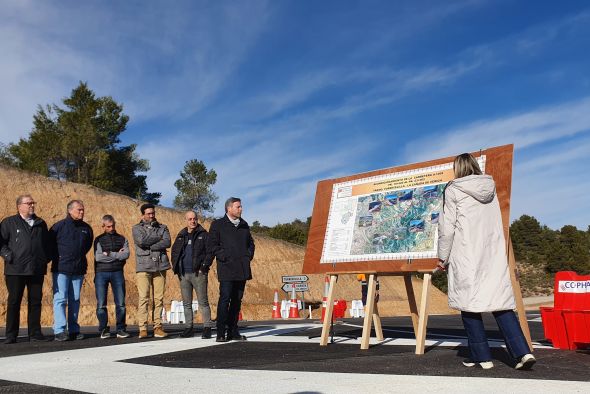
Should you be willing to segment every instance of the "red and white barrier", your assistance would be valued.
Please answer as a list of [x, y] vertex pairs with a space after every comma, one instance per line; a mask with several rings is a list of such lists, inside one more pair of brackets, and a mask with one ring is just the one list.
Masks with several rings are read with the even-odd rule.
[[279, 305], [278, 294], [278, 290], [275, 290], [274, 295], [273, 305], [272, 310], [272, 318], [275, 319], [279, 319], [282, 317], [281, 314], [281, 306]]
[[295, 288], [293, 288], [291, 298], [291, 304], [289, 314], [289, 318], [299, 318], [299, 308], [298, 301], [296, 297], [296, 293]]

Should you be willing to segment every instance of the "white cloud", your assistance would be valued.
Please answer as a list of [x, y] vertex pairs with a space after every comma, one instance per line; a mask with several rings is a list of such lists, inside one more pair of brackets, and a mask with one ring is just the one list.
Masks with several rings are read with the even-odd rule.
[[[196, 157], [204, 161], [208, 167], [215, 169], [218, 175], [218, 183], [213, 188], [222, 200], [233, 195], [247, 196], [256, 200], [251, 201], [254, 217], [266, 224], [306, 217], [312, 213], [309, 207], [313, 204], [314, 189], [303, 199], [299, 184], [314, 179], [314, 183], [323, 177], [339, 176], [349, 172], [350, 164], [375, 148], [378, 143], [367, 140], [360, 141], [356, 139], [332, 144], [332, 152], [315, 152], [311, 149], [332, 121], [348, 117], [379, 105], [384, 105], [411, 93], [435, 85], [449, 83], [477, 67], [477, 61], [473, 61], [469, 66], [463, 61], [447, 67], [431, 67], [421, 70], [397, 72], [383, 68], [374, 73], [364, 69], [348, 75], [347, 81], [387, 78], [387, 83], [379, 82], [376, 87], [360, 95], [349, 97], [343, 104], [326, 108], [313, 108], [288, 116], [266, 122], [257, 127], [244, 127], [241, 132], [235, 130], [222, 134], [201, 130], [184, 131], [167, 134], [167, 142], [164, 146], [157, 140], [138, 146], [139, 155], [150, 160], [151, 169], [148, 175], [148, 183], [151, 191], [159, 191], [163, 193], [162, 203], [170, 204], [176, 192], [173, 185], [185, 161]], [[297, 82], [290, 85], [294, 88], [276, 96], [276, 105], [271, 111], [283, 109], [295, 104], [314, 91], [335, 82], [334, 76], [340, 72], [333, 71], [310, 78], [313, 82], [299, 91]], [[297, 200], [289, 206], [289, 211], [273, 217], [262, 206], [272, 206], [285, 199]], [[290, 189], [277, 194], [269, 189], [279, 190], [286, 185], [299, 191], [295, 194]], [[270, 94], [259, 97], [260, 101], [273, 102], [275, 96]], [[201, 149], [196, 154], [188, 141], [194, 141]], [[221, 200], [216, 213], [221, 214]]]
[[[590, 181], [579, 168], [590, 168], [590, 159], [585, 157], [580, 160], [573, 160], [560, 163], [537, 172], [522, 172], [516, 164], [513, 180], [512, 206], [511, 215], [512, 221], [524, 214], [534, 216], [542, 223], [553, 229], [558, 229], [565, 225], [574, 225], [582, 230], [586, 230], [590, 224], [590, 215], [587, 208], [590, 191]], [[551, 152], [557, 154], [560, 152]]]
[[[245, 194], [242, 199], [244, 206], [244, 218], [251, 223], [256, 220], [265, 225], [272, 226], [279, 223], [287, 223], [292, 221], [296, 218], [304, 220], [312, 214], [313, 205], [317, 182], [317, 181], [298, 182], [279, 192], [281, 193], [275, 196], [277, 190], [271, 187], [264, 190], [265, 195], [274, 197], [268, 200], [261, 200], [250, 192]], [[221, 200], [220, 206], [224, 203]]]
[[358, 140], [351, 140], [344, 143], [335, 144], [332, 152], [306, 150], [314, 141], [313, 128], [304, 130], [286, 130], [272, 134], [254, 133], [243, 139], [233, 137], [224, 139], [225, 145], [218, 143], [217, 136], [204, 132], [198, 140], [198, 146], [209, 147], [209, 142], [216, 143], [217, 147], [211, 150], [204, 148], [201, 154], [196, 155], [189, 138], [172, 138], [165, 145], [155, 140], [138, 148], [140, 156], [150, 159], [151, 170], [148, 175], [149, 190], [163, 192], [163, 203], [171, 204], [176, 192], [172, 184], [178, 178], [185, 161], [196, 157], [204, 161], [208, 168], [217, 171], [218, 180], [213, 189], [220, 197], [215, 214], [220, 216], [223, 212], [223, 201], [230, 196], [240, 197], [248, 208], [245, 217], [270, 225], [280, 222], [289, 222], [296, 218], [305, 218], [311, 215], [316, 184], [318, 180], [335, 176], [352, 163], [361, 161], [363, 156], [368, 154], [377, 146], [370, 141]]
[[[455, 15], [467, 10], [480, 7], [486, 4], [487, 0], [464, 0], [466, 1], [444, 2], [431, 2], [426, 5], [420, 2], [397, 3], [396, 12], [392, 13], [387, 20], [388, 25], [385, 30], [382, 25], [373, 26], [378, 30], [372, 32], [374, 34], [369, 41], [369, 44], [355, 50], [352, 55], [356, 58], [364, 59], [377, 53], [390, 50], [395, 49], [398, 44], [408, 40], [415, 36], [419, 36], [429, 32], [448, 19]], [[364, 34], [371, 33], [371, 26], [367, 29], [370, 30]]]
[[79, 3], [74, 7], [46, 2], [23, 2], [3, 3], [0, 18], [0, 81], [3, 91], [0, 101], [0, 141], [8, 142], [14, 141], [30, 132], [32, 116], [38, 104], [59, 103], [80, 80], [89, 82], [89, 86], [99, 95], [112, 95], [117, 101], [125, 103], [126, 112], [135, 120], [168, 116], [178, 118], [196, 113], [211, 101], [225, 85], [263, 29], [269, 15], [265, 1], [252, 1], [247, 4], [196, 6], [190, 1], [171, 8], [164, 3], [141, 7], [128, 3], [115, 3], [108, 7], [87, 3]]
[[524, 159], [517, 167], [519, 171], [524, 173], [529, 172], [539, 172], [555, 169], [563, 169], [570, 168], [570, 173], [579, 178], [579, 169], [583, 168], [580, 164], [589, 159], [590, 145], [590, 138], [587, 138], [589, 133], [584, 133], [580, 138], [576, 138], [572, 141], [560, 144], [551, 144], [545, 149], [536, 154], [530, 154], [528, 158]]
[[539, 144], [572, 136], [590, 130], [590, 96], [582, 99], [564, 104], [547, 107], [519, 114], [475, 122], [468, 125], [438, 133], [434, 136], [425, 137], [413, 141], [406, 145], [406, 156], [419, 160], [425, 160], [439, 157], [443, 157], [469, 151], [477, 151], [488, 147], [514, 143], [517, 149], [521, 149]]

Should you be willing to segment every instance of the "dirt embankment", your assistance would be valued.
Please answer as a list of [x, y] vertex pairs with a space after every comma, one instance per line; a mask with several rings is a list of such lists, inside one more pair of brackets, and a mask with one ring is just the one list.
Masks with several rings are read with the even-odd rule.
[[[67, 182], [62, 182], [0, 165], [0, 218], [16, 214], [15, 199], [20, 194], [31, 193], [38, 204], [36, 213], [50, 225], [65, 217], [67, 202], [72, 199], [84, 200], [86, 211], [85, 220], [92, 226], [96, 236], [100, 233], [101, 216], [111, 213], [116, 219], [118, 232], [131, 241], [131, 227], [140, 220], [139, 206], [141, 202], [128, 197], [104, 191], [90, 186]], [[271, 306], [275, 289], [281, 289], [281, 275], [293, 275], [301, 273], [305, 248], [267, 237], [254, 235], [256, 246], [256, 255], [252, 263], [254, 279], [248, 282], [243, 303], [243, 318], [249, 320], [267, 319], [271, 317]], [[380, 312], [383, 316], [405, 315], [409, 313], [403, 280], [395, 277], [385, 277], [381, 279]], [[95, 309], [96, 305], [95, 291], [93, 282], [94, 272], [91, 253], [89, 268], [83, 285], [79, 322], [84, 325], [96, 325]], [[132, 254], [125, 267], [128, 324], [135, 324], [136, 307], [138, 298], [135, 283], [135, 260], [132, 246]], [[173, 238], [184, 226], [183, 212], [158, 206], [157, 215], [159, 221], [168, 225]], [[353, 276], [344, 276], [339, 279], [336, 296], [347, 300], [360, 299], [360, 286]], [[51, 275], [47, 275], [45, 280], [42, 319], [43, 326], [51, 326], [53, 321], [52, 304]], [[310, 291], [305, 296], [307, 303], [321, 303], [324, 280], [323, 275], [310, 275]], [[447, 300], [444, 294], [433, 288], [429, 306], [430, 313], [453, 313], [447, 306]], [[164, 306], [168, 308], [172, 300], [181, 300], [178, 278], [168, 272]], [[211, 271], [209, 283], [209, 296], [214, 315], [219, 294], [215, 266]], [[0, 280], [0, 325], [5, 325], [7, 291], [4, 280]], [[421, 291], [421, 280], [414, 278], [414, 289], [418, 299]], [[112, 297], [109, 293], [109, 313], [113, 322], [114, 312]], [[21, 311], [21, 322], [26, 323], [26, 306]], [[0, 257], [0, 270], [4, 270], [4, 263]], [[203, 223], [204, 227], [208, 229], [210, 223]], [[280, 297], [287, 298], [281, 290]], [[249, 218], [246, 210], [245, 217]]]

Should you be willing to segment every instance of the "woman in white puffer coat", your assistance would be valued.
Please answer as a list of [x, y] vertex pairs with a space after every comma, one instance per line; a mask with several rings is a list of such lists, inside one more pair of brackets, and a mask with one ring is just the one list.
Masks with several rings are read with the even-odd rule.
[[462, 363], [468, 367], [479, 366], [485, 369], [492, 368], [491, 354], [484, 328], [481, 312], [492, 312], [504, 337], [509, 352], [515, 360], [515, 369], [529, 369], [535, 362], [514, 311], [515, 305], [508, 268], [505, 242], [500, 209], [493, 178], [488, 175], [483, 175], [476, 161], [470, 154], [466, 153], [456, 157], [454, 163], [455, 180], [451, 181], [445, 188], [443, 210], [439, 219], [438, 247], [439, 269], [448, 269], [448, 292], [449, 306], [460, 311], [467, 334], [471, 357]]

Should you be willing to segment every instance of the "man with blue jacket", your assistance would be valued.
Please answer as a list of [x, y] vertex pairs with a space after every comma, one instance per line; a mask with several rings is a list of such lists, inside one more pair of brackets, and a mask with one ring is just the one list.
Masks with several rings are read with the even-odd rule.
[[[84, 339], [84, 335], [80, 331], [80, 327], [78, 323], [78, 316], [80, 305], [80, 295], [84, 277], [87, 271], [87, 260], [86, 255], [92, 247], [93, 241], [93, 232], [91, 227], [83, 221], [84, 215], [84, 203], [80, 200], [72, 200], [67, 205], [67, 216], [53, 225], [50, 230], [50, 235], [52, 239], [54, 248], [52, 257], [54, 324], [53, 328], [56, 341], [79, 340]], [[66, 305], [68, 310], [66, 321]]]

